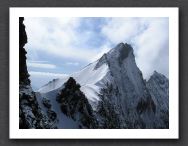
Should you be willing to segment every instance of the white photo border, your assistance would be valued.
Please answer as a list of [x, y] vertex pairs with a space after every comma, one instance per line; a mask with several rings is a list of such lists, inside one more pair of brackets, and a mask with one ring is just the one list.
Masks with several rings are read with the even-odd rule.
[[[166, 8], [134, 8], [129, 7], [127, 8], [123, 7], [105, 8], [73, 8], [69, 7], [55, 8], [28, 8], [13, 7], [9, 9], [9, 48], [10, 46], [9, 55], [9, 138], [12, 139], [178, 139], [179, 137], [179, 9], [176, 7]], [[19, 17], [168, 17], [169, 19], [169, 129], [19, 129]]]

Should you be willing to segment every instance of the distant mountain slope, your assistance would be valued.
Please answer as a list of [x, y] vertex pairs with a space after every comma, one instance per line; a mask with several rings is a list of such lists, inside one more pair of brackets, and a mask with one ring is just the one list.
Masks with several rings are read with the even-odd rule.
[[163, 75], [155, 71], [148, 81], [147, 83], [147, 87], [149, 91], [156, 106], [156, 116], [161, 120], [158, 120], [158, 123], [161, 123], [161, 127], [166, 128], [164, 127], [169, 127], [169, 82], [167, 78]]
[[[164, 80], [163, 76], [154, 75], [146, 84], [141, 72], [137, 66], [135, 60], [133, 49], [129, 44], [119, 43], [115, 48], [111, 49], [108, 53], [104, 54], [101, 58], [82, 69], [82, 70], [72, 74], [70, 77], [73, 77], [76, 81], [81, 86], [80, 90], [84, 93], [90, 104], [94, 113], [96, 119], [98, 123], [98, 128], [168, 128], [168, 117], [167, 119], [168, 107], [168, 86], [166, 86], [168, 79], [165, 79], [166, 85], [165, 83], [165, 88], [161, 88], [164, 84], [157, 84], [162, 80]], [[55, 98], [47, 95], [54, 91], [54, 96], [57, 96], [64, 88], [65, 84], [69, 78], [65, 77], [67, 78], [57, 79], [50, 82], [39, 90], [42, 96], [47, 96], [50, 98]], [[165, 106], [165, 114], [159, 114], [159, 112], [163, 111], [163, 106]]]

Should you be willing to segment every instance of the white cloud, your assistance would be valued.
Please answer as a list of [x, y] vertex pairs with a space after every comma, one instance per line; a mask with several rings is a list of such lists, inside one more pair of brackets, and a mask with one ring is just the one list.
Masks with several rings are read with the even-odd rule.
[[28, 67], [40, 68], [51, 69], [55, 69], [56, 67], [56, 65], [47, 63], [43, 63], [31, 62], [27, 62]]
[[64, 74], [55, 73], [49, 72], [43, 72], [29, 71], [31, 82], [31, 84], [34, 90], [37, 90], [41, 87], [46, 84], [50, 81], [54, 79], [64, 77], [68, 77], [68, 75]]
[[[94, 61], [101, 57], [102, 55], [110, 50], [112, 45], [116, 45], [121, 42], [129, 43], [133, 46], [134, 52], [136, 59], [137, 64], [143, 73], [144, 77], [147, 78], [151, 75], [154, 70], [156, 70], [168, 76], [168, 46], [169, 48], [168, 41], [169, 37], [168, 24], [168, 18], [117, 18], [108, 18], [104, 24], [100, 24], [101, 30], [98, 34], [103, 36], [107, 39], [106, 43], [97, 48], [95, 48], [87, 43], [89, 37], [95, 37], [90, 30], [83, 32], [78, 33], [77, 29], [80, 27], [81, 23], [80, 18], [26, 18], [24, 22], [26, 25], [26, 29], [28, 37], [28, 43], [26, 48], [32, 48], [31, 57], [35, 60], [41, 56], [37, 56], [37, 51], [42, 51], [47, 54], [72, 59], [77, 60], [81, 60], [89, 63]], [[36, 62], [34, 66], [37, 66], [36, 63], [40, 66], [46, 62]], [[69, 65], [76, 66], [77, 64], [70, 61]], [[88, 45], [82, 46], [80, 44], [80, 42]], [[55, 66], [51, 66], [52, 68]]]
[[27, 60], [28, 62], [35, 63], [48, 63], [48, 61], [38, 60]]
[[80, 18], [26, 18], [24, 22], [26, 26], [26, 30], [28, 37], [28, 43], [26, 44], [26, 48], [32, 48], [32, 53], [34, 58], [30, 58], [32, 59], [36, 59], [38, 57], [35, 52], [40, 51], [44, 51], [42, 52], [47, 53], [50, 55], [54, 55], [62, 57], [71, 58], [82, 60], [90, 62], [92, 59], [93, 55], [97, 55], [100, 51], [100, 50], [90, 47], [90, 48], [77, 45], [81, 42], [84, 44], [87, 40], [90, 33], [89, 32], [85, 32], [85, 34], [79, 33], [77, 31], [78, 26], [79, 28], [80, 22]]
[[113, 18], [102, 28], [101, 32], [107, 37], [110, 42], [116, 44], [120, 42], [124, 42], [129, 43], [134, 46], [133, 47], [136, 58], [136, 60], [137, 64], [143, 73], [144, 77], [147, 78], [152, 74], [154, 70], [156, 70], [164, 74], [168, 77], [168, 55], [169, 43], [168, 41], [169, 37], [168, 22], [168, 18]]
[[66, 65], [77, 66], [79, 66], [79, 63], [77, 62], [66, 62]]
[[104, 44], [104, 45], [100, 47], [100, 52], [96, 53], [98, 54], [93, 55], [92, 59], [90, 60], [93, 62], [97, 60], [101, 57], [103, 56], [103, 54], [108, 52], [108, 50], [109, 52], [111, 48], [110, 47], [109, 43], [108, 43]]
[[46, 76], [50, 77], [48, 76], [57, 77], [64, 77], [69, 75], [57, 73], [47, 72], [41, 72], [31, 71], [28, 73], [32, 76]]
[[145, 29], [146, 26], [147, 28], [147, 24], [143, 19], [135, 18], [122, 18], [119, 17], [115, 18], [111, 18], [107, 23], [105, 26], [103, 26], [102, 30], [101, 30], [104, 35], [113, 43], [115, 44], [119, 43], [123, 41], [130, 42], [131, 38], [132, 39]]
[[153, 72], [155, 70], [156, 70], [164, 74], [168, 77], [169, 51], [169, 38], [168, 21], [167, 21], [163, 19], [155, 19], [151, 21], [150, 20], [150, 25], [146, 31], [136, 38], [136, 45], [137, 51], [136, 49], [137, 57], [137, 61], [138, 65], [142, 70], [146, 78], [150, 76]]

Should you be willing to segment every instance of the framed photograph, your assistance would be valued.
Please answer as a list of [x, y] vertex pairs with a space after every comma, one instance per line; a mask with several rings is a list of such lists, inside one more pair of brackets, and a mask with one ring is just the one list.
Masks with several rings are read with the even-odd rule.
[[10, 72], [9, 125], [9, 134], [10, 139], [121, 139], [179, 139], [179, 133], [179, 51], [178, 8], [86, 8], [16, 8], [12, 7], [10, 10], [10, 52], [9, 56], [10, 60]]

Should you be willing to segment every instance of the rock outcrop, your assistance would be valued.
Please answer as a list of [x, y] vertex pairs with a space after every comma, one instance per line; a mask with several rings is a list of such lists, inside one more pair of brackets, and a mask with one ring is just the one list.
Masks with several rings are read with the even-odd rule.
[[27, 70], [26, 59], [26, 55], [27, 53], [24, 47], [24, 46], [27, 42], [27, 37], [25, 29], [25, 25], [23, 23], [24, 19], [25, 18], [21, 17], [19, 19], [19, 79], [20, 85], [30, 85], [29, 75]]
[[19, 67], [19, 128], [22, 129], [35, 129], [52, 128], [56, 128], [55, 124], [54, 126], [53, 124], [53, 120], [51, 120], [48, 116], [44, 115], [40, 108], [34, 92], [33, 91], [30, 84], [29, 74], [27, 70], [26, 59], [26, 53], [27, 53], [24, 47], [24, 46], [27, 42], [27, 37], [25, 29], [25, 25], [23, 24], [24, 18], [20, 16], [19, 21]]
[[83, 92], [80, 91], [80, 85], [75, 82], [74, 78], [70, 77], [66, 83], [64, 84], [64, 88], [62, 89], [60, 93], [57, 97], [57, 100], [60, 104], [62, 112], [67, 116], [80, 123], [79, 128], [97, 128], [97, 120], [95, 119], [93, 111], [91, 106], [88, 101]]

